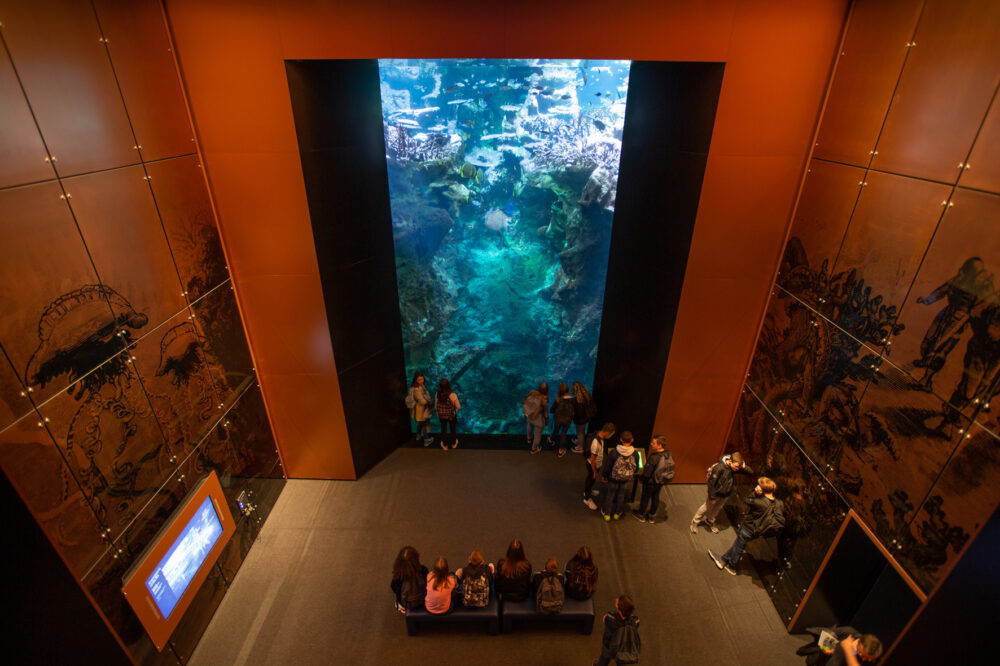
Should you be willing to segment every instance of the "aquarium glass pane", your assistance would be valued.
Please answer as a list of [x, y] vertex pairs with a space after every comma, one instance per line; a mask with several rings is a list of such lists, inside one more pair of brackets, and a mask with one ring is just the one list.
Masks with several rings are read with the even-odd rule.
[[630, 62], [582, 60], [379, 60], [381, 95], [403, 341], [408, 379], [418, 370], [425, 373], [431, 393], [443, 377], [449, 379], [461, 400], [458, 430], [486, 434], [523, 432], [522, 397], [541, 381], [548, 381], [552, 400], [559, 382], [581, 382], [592, 388], [599, 334], [624, 125]]

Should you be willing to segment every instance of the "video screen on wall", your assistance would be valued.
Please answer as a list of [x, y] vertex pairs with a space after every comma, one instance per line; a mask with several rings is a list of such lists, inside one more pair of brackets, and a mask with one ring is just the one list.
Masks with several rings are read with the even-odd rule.
[[211, 497], [207, 496], [167, 552], [147, 578], [145, 584], [163, 618], [169, 618], [175, 607], [204, 561], [223, 532], [223, 527], [213, 505]]
[[441, 379], [448, 379], [462, 401], [458, 430], [486, 434], [523, 433], [522, 397], [542, 380], [549, 383], [551, 401], [560, 382], [593, 384], [620, 161], [630, 70], [630, 61], [566, 60], [379, 60], [379, 69], [399, 299], [407, 377], [423, 372], [432, 395]]

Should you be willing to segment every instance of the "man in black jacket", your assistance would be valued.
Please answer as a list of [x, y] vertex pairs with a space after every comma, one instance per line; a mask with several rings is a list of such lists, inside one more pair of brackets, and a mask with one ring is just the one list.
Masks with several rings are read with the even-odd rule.
[[738, 472], [750, 475], [754, 472], [744, 462], [741, 454], [737, 451], [723, 456], [709, 470], [707, 482], [707, 500], [698, 510], [692, 519], [690, 528], [692, 533], [697, 533], [697, 524], [702, 523], [707, 524], [713, 533], [719, 532], [715, 524], [716, 517], [732, 493], [733, 489], [733, 473]]
[[754, 491], [755, 494], [746, 500], [747, 507], [745, 516], [737, 532], [737, 537], [728, 551], [721, 557], [712, 550], [707, 551], [719, 569], [723, 569], [731, 575], [736, 575], [735, 567], [749, 541], [754, 538], [777, 533], [784, 526], [783, 503], [774, 496], [777, 486], [774, 481], [766, 477], [760, 477]]

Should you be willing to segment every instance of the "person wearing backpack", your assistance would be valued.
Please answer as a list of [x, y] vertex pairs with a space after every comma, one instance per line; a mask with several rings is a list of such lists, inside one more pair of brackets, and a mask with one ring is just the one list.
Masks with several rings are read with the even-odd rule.
[[426, 594], [426, 582], [428, 574], [428, 569], [420, 563], [419, 554], [412, 546], [406, 546], [401, 549], [394, 562], [390, 586], [396, 597], [396, 609], [402, 613], [409, 609], [423, 608]]
[[734, 542], [727, 552], [721, 556], [709, 549], [708, 553], [719, 569], [723, 569], [731, 575], [736, 575], [735, 568], [749, 541], [758, 537], [777, 536], [785, 525], [783, 503], [774, 496], [777, 486], [775, 482], [767, 477], [760, 477], [753, 495], [746, 500], [746, 512]]
[[638, 617], [634, 615], [634, 603], [628, 595], [621, 595], [615, 600], [614, 609], [606, 614], [603, 619], [604, 629], [602, 640], [602, 648], [600, 656], [593, 662], [594, 666], [607, 666], [613, 658], [617, 664], [631, 664], [638, 663], [641, 649], [641, 642], [638, 631], [639, 621]]
[[591, 437], [583, 452], [586, 468], [585, 486], [583, 492], [583, 502], [590, 510], [596, 510], [597, 506], [591, 495], [597, 493], [593, 490], [593, 486], [603, 465], [605, 441], [616, 433], [614, 424], [609, 422], [603, 425], [600, 431]]
[[618, 520], [623, 512], [625, 497], [625, 487], [628, 482], [632, 481], [638, 465], [638, 456], [632, 444], [634, 439], [631, 431], [624, 431], [616, 448], [610, 451], [605, 460], [602, 478], [607, 484], [606, 495], [602, 512], [605, 521]]
[[641, 499], [637, 510], [632, 512], [633, 517], [642, 522], [655, 523], [655, 517], [659, 508], [660, 492], [664, 485], [674, 477], [674, 460], [671, 452], [665, 449], [668, 439], [663, 435], [657, 435], [652, 438], [649, 447], [649, 456], [647, 462], [640, 475], [640, 481], [642, 485]]
[[447, 450], [449, 437], [446, 431], [450, 429], [451, 448], [457, 448], [458, 444], [457, 431], [457, 413], [461, 406], [458, 398], [447, 379], [441, 379], [435, 398], [435, 407], [441, 426], [441, 440], [440, 445], [443, 450]]
[[540, 613], [555, 614], [562, 610], [564, 603], [564, 581], [563, 574], [559, 573], [557, 559], [549, 557], [546, 561], [544, 570], [536, 573], [531, 580], [536, 591], [536, 608]]
[[541, 452], [541, 442], [542, 432], [548, 421], [548, 386], [546, 382], [542, 382], [536, 390], [530, 392], [522, 401], [522, 407], [526, 420], [526, 434], [531, 454], [535, 454]]
[[576, 409], [576, 402], [566, 383], [560, 383], [553, 408], [553, 419], [554, 425], [553, 434], [550, 438], [551, 443], [554, 437], [559, 437], [558, 452], [558, 457], [564, 457], [567, 451], [566, 442], [569, 427], [573, 422]]
[[696, 534], [698, 524], [702, 523], [708, 526], [713, 533], [718, 533], [719, 529], [715, 525], [716, 517], [726, 503], [734, 488], [733, 473], [752, 475], [753, 471], [745, 462], [740, 452], [736, 451], [731, 454], [724, 454], [707, 472], [707, 499], [696, 512], [691, 521], [690, 529], [691, 533]]
[[467, 566], [456, 571], [456, 577], [461, 583], [463, 605], [469, 608], [482, 608], [489, 604], [491, 586], [493, 583], [494, 565], [485, 563], [481, 550], [476, 549], [470, 554]]
[[598, 569], [593, 561], [590, 549], [582, 545], [575, 555], [568, 561], [565, 572], [565, 594], [574, 599], [583, 601], [592, 597], [598, 577]]
[[589, 390], [580, 382], [573, 382], [571, 389], [574, 399], [574, 414], [573, 421], [576, 427], [576, 443], [571, 452], [580, 453], [584, 451], [587, 425], [596, 415], [596, 406]]
[[417, 424], [417, 439], [422, 441], [425, 448], [434, 441], [430, 435], [431, 397], [425, 385], [425, 379], [423, 373], [419, 371], [415, 373], [405, 401], [406, 405], [410, 411], [410, 416]]

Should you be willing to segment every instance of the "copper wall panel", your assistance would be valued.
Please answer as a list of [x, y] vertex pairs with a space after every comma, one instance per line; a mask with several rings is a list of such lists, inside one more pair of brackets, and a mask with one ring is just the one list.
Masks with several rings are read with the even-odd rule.
[[108, 548], [103, 533], [104, 525], [90, 508], [88, 500], [45, 426], [41, 417], [33, 411], [0, 433], [0, 465], [52, 543], [75, 576], [81, 578]]
[[997, 222], [1000, 218], [1000, 196], [959, 188], [952, 199], [953, 206], [947, 208], [900, 315], [901, 330], [893, 339], [888, 351], [894, 364], [912, 375], [925, 390], [933, 392], [970, 417], [982, 403], [989, 403], [997, 387], [995, 383], [997, 367], [1000, 362], [1000, 342], [997, 331], [1000, 326], [1000, 297], [995, 273], [1000, 269], [1000, 236], [997, 232]]
[[116, 335], [115, 320], [107, 300], [109, 292], [101, 287], [58, 184], [50, 182], [0, 191], [0, 284], [5, 285], [5, 307], [0, 308], [0, 341], [22, 381], [31, 388], [36, 402], [42, 401], [95, 367], [123, 347]]
[[85, 242], [103, 283], [118, 292], [126, 302], [112, 301], [112, 307], [120, 321], [136, 324], [130, 327], [130, 337], [135, 338], [145, 333], [151, 327], [138, 325], [143, 318], [147, 324], [157, 325], [173, 316], [186, 306], [181, 287], [142, 167], [134, 166], [67, 179], [64, 184]]
[[194, 301], [208, 291], [226, 280], [229, 276], [202, 169], [197, 156], [188, 156], [145, 164], [150, 178], [150, 183], [176, 266], [189, 301]]
[[166, 446], [162, 432], [127, 351], [113, 357], [65, 391], [38, 406], [39, 413], [48, 420], [47, 426], [98, 517], [111, 531], [110, 535], [113, 539], [135, 518], [149, 500], [150, 495], [176, 467], [177, 462]]
[[0, 108], [0, 187], [4, 187], [49, 179], [55, 175], [31, 112], [10, 62], [5, 53], [0, 58], [0, 99], [4, 100]]
[[948, 199], [951, 188], [944, 185], [870, 171], [846, 235], [841, 252], [834, 269], [835, 274], [857, 271], [855, 289], [868, 288], [881, 296], [880, 302], [871, 306], [887, 308], [890, 317], [896, 316], [944, 209], [942, 203]]
[[822, 298], [823, 285], [814, 283], [828, 280], [864, 180], [865, 170], [815, 159], [810, 164], [804, 187], [795, 213], [789, 240], [786, 246], [777, 283], [812, 304], [819, 305], [815, 298]]
[[986, 422], [993, 432], [975, 423], [909, 524], [892, 523], [897, 547], [895, 554], [925, 591], [930, 591], [957, 559], [964, 545], [990, 517], [997, 505], [997, 489], [1000, 485], [1000, 440], [995, 433], [1000, 425], [994, 417]]
[[854, 2], [849, 27], [838, 61], [836, 73], [825, 108], [814, 151], [814, 157], [863, 166], [869, 163], [907, 53], [923, 4], [923, 0], [862, 0]]
[[181, 460], [186, 457], [220, 416], [221, 399], [215, 388], [224, 380], [224, 370], [216, 359], [205, 351], [205, 341], [191, 320], [189, 311], [185, 310], [152, 331], [128, 349], [154, 414], [166, 438], [165, 455]]
[[191, 308], [194, 314], [193, 320], [208, 354], [223, 370], [222, 376], [212, 373], [217, 382], [216, 389], [222, 401], [228, 403], [245, 382], [253, 373], [253, 363], [247, 344], [235, 298], [231, 284], [227, 281], [194, 303]]
[[59, 174], [64, 176], [139, 162], [130, 126], [91, 4], [80, 0], [37, 0], [29, 3], [5, 0], [0, 8], [5, 40], [46, 143], [56, 161], [54, 165]]
[[911, 49], [883, 129], [872, 164], [877, 169], [953, 183], [958, 179], [977, 133], [1000, 79], [1000, 4], [992, 0], [927, 0]]
[[20, 418], [33, 410], [33, 406], [28, 396], [26, 389], [17, 374], [9, 363], [3, 351], [2, 345], [0, 345], [0, 431]]
[[1000, 104], [996, 95], [981, 128], [966, 165], [963, 169], [959, 182], [959, 186], [981, 189], [1000, 194]]
[[159, 0], [134, 0], [127, 2], [112, 0], [96, 0], [94, 4], [103, 34], [108, 41], [108, 49], [143, 160], [150, 161], [194, 152], [195, 148], [192, 129], [185, 106], [179, 80], [168, 41]]

